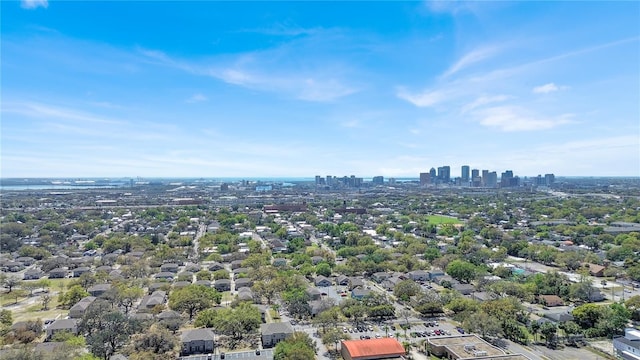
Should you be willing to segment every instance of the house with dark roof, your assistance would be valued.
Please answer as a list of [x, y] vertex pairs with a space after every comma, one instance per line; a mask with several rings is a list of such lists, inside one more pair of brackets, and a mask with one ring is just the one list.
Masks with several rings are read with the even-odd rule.
[[91, 268], [85, 266], [81, 266], [73, 270], [73, 277], [80, 277], [82, 274], [91, 272]]
[[415, 270], [408, 273], [408, 278], [414, 281], [428, 281], [430, 278], [429, 273], [423, 270]]
[[252, 286], [253, 285], [253, 281], [249, 278], [240, 278], [236, 280], [235, 281], [235, 286], [236, 290], [246, 287], [248, 288]]
[[37, 280], [41, 278], [44, 274], [41, 270], [37, 269], [29, 269], [25, 271], [23, 276], [23, 280]]
[[215, 345], [215, 335], [211, 329], [204, 328], [204, 329], [183, 330], [181, 337], [181, 345], [182, 343], [181, 355], [204, 354], [212, 353]]
[[96, 285], [89, 287], [87, 290], [91, 295], [95, 297], [99, 297], [100, 296], [112, 288], [111, 284], [96, 284]]
[[213, 262], [213, 263], [209, 265], [208, 269], [212, 272], [219, 270], [224, 269], [224, 267], [221, 263], [217, 262]]
[[270, 348], [275, 346], [279, 342], [284, 340], [293, 334], [294, 330], [292, 326], [288, 323], [284, 322], [274, 323], [262, 324], [260, 328], [261, 330], [261, 334], [262, 346], [265, 348]]
[[349, 283], [349, 277], [348, 277], [344, 275], [338, 275], [336, 279], [336, 284], [342, 286], [347, 286]]
[[64, 278], [67, 276], [68, 272], [66, 269], [59, 268], [55, 268], [57, 269], [50, 270], [48, 274], [48, 278], [50, 279], [59, 278]]
[[219, 279], [214, 282], [214, 287], [217, 291], [222, 292], [226, 291], [230, 291], [231, 287], [231, 281], [228, 279]]
[[332, 281], [324, 276], [320, 275], [314, 279], [314, 283], [316, 286], [323, 287], [328, 287], [332, 285]]
[[174, 263], [163, 263], [160, 268], [161, 272], [166, 272], [177, 273], [179, 268], [179, 265]]
[[155, 275], [156, 280], [157, 279], [163, 279], [171, 281], [174, 279], [175, 274], [171, 272], [161, 272]]
[[70, 308], [68, 316], [71, 318], [78, 319], [83, 317], [86, 311], [90, 304], [91, 304], [96, 300], [96, 296], [90, 296], [83, 298]]
[[349, 279], [349, 290], [352, 290], [357, 287], [364, 287], [365, 284], [363, 279], [362, 278], [352, 277], [350, 278]]

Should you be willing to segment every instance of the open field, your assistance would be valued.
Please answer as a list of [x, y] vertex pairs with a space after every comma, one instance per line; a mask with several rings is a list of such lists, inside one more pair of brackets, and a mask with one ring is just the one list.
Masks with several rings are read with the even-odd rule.
[[441, 224], [461, 224], [462, 222], [456, 218], [447, 216], [439, 215], [430, 215], [427, 217], [430, 224], [438, 225]]
[[14, 322], [40, 319], [54, 319], [59, 316], [63, 317], [67, 316], [68, 310], [62, 309], [57, 309], [58, 303], [57, 299], [59, 295], [50, 292], [51, 300], [48, 306], [49, 310], [45, 311], [42, 311], [41, 295], [39, 294], [34, 296], [21, 298], [17, 304], [14, 304], [14, 301], [10, 301], [10, 304], [3, 307], [11, 311]]

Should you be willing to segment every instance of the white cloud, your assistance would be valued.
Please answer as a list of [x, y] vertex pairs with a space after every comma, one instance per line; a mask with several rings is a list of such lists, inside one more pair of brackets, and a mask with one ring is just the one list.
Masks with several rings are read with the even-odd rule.
[[480, 110], [474, 113], [479, 119], [479, 123], [485, 127], [494, 128], [506, 132], [533, 131], [546, 130], [550, 129], [573, 122], [571, 114], [566, 114], [554, 117], [541, 117], [531, 114], [524, 109], [512, 106], [499, 106]]
[[427, 90], [421, 93], [411, 93], [405, 89], [402, 88], [398, 90], [397, 95], [398, 97], [407, 101], [418, 107], [431, 107], [436, 105], [445, 101], [449, 98], [449, 92], [444, 90]]
[[494, 96], [482, 96], [476, 99], [472, 102], [466, 105], [462, 109], [461, 113], [466, 113], [482, 106], [498, 102], [502, 102], [513, 98], [512, 96], [504, 95], [498, 95]]
[[485, 47], [483, 48], [477, 49], [465, 55], [450, 67], [441, 77], [448, 77], [472, 65], [488, 58], [494, 55], [499, 49], [495, 47]]
[[192, 103], [203, 102], [208, 101], [208, 98], [204, 95], [200, 93], [196, 93], [188, 99], [185, 101], [188, 103]]
[[532, 90], [533, 93], [540, 94], [545, 94], [553, 92], [555, 92], [561, 89], [560, 87], [553, 83], [548, 83], [543, 85], [535, 87]]
[[35, 9], [39, 7], [47, 8], [48, 6], [48, 0], [22, 0], [21, 3], [21, 7], [25, 9]]

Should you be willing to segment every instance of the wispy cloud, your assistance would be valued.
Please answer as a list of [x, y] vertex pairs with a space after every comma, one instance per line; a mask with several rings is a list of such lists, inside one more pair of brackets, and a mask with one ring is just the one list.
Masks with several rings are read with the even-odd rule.
[[35, 9], [39, 7], [47, 8], [48, 6], [48, 0], [21, 0], [21, 7], [25, 9]]
[[5, 103], [2, 106], [1, 113], [12, 113], [24, 115], [37, 118], [69, 120], [85, 123], [102, 124], [123, 124], [123, 121], [111, 119], [79, 110], [45, 104], [32, 102]]
[[562, 90], [568, 88], [565, 86], [558, 86], [554, 83], [548, 83], [543, 85], [537, 86], [532, 89], [532, 92], [536, 94], [545, 94]]
[[477, 98], [472, 102], [466, 105], [462, 109], [461, 113], [466, 113], [477, 108], [490, 104], [499, 102], [503, 102], [514, 98], [513, 96], [505, 95], [496, 95], [494, 96], [482, 96]]
[[431, 107], [443, 102], [451, 98], [451, 91], [443, 90], [426, 90], [423, 92], [413, 93], [404, 88], [399, 88], [396, 94], [400, 98], [409, 102], [418, 107]]
[[565, 114], [560, 116], [550, 117], [541, 117], [531, 113], [525, 109], [513, 106], [500, 106], [479, 110], [473, 114], [478, 117], [480, 124], [486, 127], [496, 129], [505, 132], [536, 131], [550, 129], [573, 122], [572, 118], [573, 114]]
[[144, 49], [139, 49], [139, 53], [145, 56], [155, 63], [179, 69], [198, 76], [207, 76], [230, 84], [247, 88], [253, 90], [279, 94], [288, 97], [311, 102], [330, 102], [355, 93], [359, 91], [359, 87], [345, 80], [345, 74], [349, 72], [346, 66], [333, 60], [322, 61], [306, 59], [302, 62], [294, 60], [302, 55], [296, 54], [296, 47], [304, 48], [309, 46], [287, 44], [276, 48], [237, 55], [221, 55], [204, 60], [186, 60], [176, 59], [160, 51]]
[[465, 55], [453, 64], [452, 66], [441, 76], [445, 78], [453, 75], [476, 63], [480, 62], [491, 57], [497, 53], [499, 49], [498, 47], [483, 47], [470, 52]]
[[200, 93], [196, 93], [186, 100], [187, 103], [195, 103], [208, 101], [208, 98], [204, 95]]

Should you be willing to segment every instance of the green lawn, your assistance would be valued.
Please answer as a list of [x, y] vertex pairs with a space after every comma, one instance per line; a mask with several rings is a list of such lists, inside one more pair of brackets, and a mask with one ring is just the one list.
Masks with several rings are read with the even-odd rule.
[[436, 224], [434, 225], [445, 224], [461, 224], [462, 222], [456, 218], [447, 216], [437, 215], [430, 215], [427, 217], [430, 224]]

